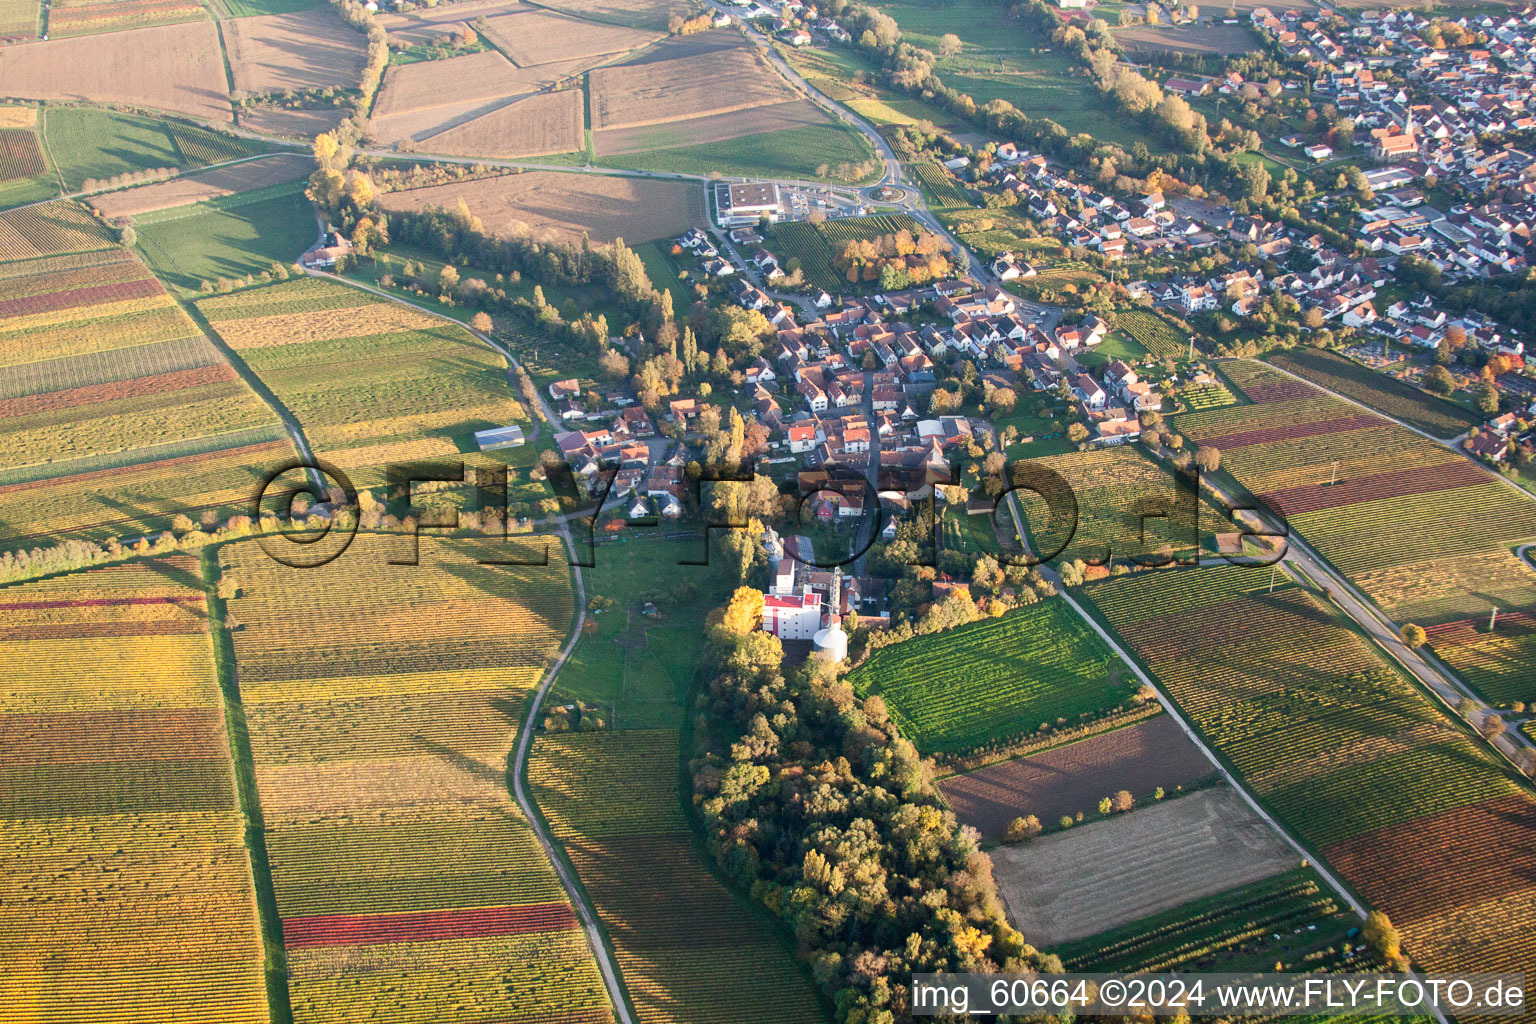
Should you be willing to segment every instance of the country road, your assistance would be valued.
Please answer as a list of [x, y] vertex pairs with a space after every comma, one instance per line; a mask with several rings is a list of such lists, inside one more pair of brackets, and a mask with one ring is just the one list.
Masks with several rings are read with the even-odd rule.
[[[835, 102], [813, 86], [776, 51], [770, 41], [754, 28], [742, 23], [743, 34], [761, 50], [770, 63], [794, 88], [803, 93], [818, 106], [865, 136], [882, 160], [884, 172], [877, 185], [904, 186], [901, 163], [890, 144], [870, 122]], [[895, 205], [950, 243], [955, 253], [964, 255], [971, 275], [984, 285], [997, 283], [981, 260], [958, 240], [927, 208], [919, 189], [905, 186], [903, 199]], [[728, 8], [716, 0], [711, 0], [711, 6], [716, 10], [729, 13]]]
[[[1400, 638], [1401, 625], [1392, 620], [1331, 566], [1302, 538], [1293, 533], [1266, 511], [1254, 509], [1267, 530], [1286, 536], [1286, 552], [1282, 560], [1302, 578], [1321, 590], [1326, 590], [1334, 603], [1384, 650], [1414, 676], [1455, 714], [1463, 700], [1470, 700], [1476, 708], [1468, 719], [1479, 730], [1486, 718], [1495, 712], [1434, 655], [1424, 649], [1412, 650]], [[1509, 730], [1490, 744], [1519, 769], [1525, 752], [1533, 747], [1531, 741], [1515, 730]], [[1239, 508], [1243, 503], [1221, 487], [1203, 478], [1201, 482], [1222, 504]]]
[[[1469, 720], [1478, 730], [1494, 710], [1464, 683], [1432, 651], [1410, 649], [1401, 641], [1400, 626], [1325, 561], [1305, 540], [1291, 533], [1271, 515], [1258, 511], [1267, 528], [1287, 534], [1286, 561], [1316, 586], [1328, 588], [1338, 606], [1394, 658], [1454, 711], [1466, 699], [1476, 706]], [[1311, 385], [1336, 398], [1411, 431], [1470, 459], [1457, 443], [1458, 439], [1444, 440], [1278, 366], [1265, 362], [1259, 364]], [[1508, 730], [1491, 744], [1519, 769], [1526, 752], [1536, 748], [1532, 741], [1517, 730]], [[1202, 478], [1202, 483], [1230, 507], [1239, 504], [1227, 491]], [[1490, 477], [1526, 494], [1527, 490], [1502, 475], [1490, 473]], [[1525, 550], [1536, 545], [1526, 545], [1516, 553], [1523, 558]], [[1527, 557], [1526, 563], [1536, 568]]]

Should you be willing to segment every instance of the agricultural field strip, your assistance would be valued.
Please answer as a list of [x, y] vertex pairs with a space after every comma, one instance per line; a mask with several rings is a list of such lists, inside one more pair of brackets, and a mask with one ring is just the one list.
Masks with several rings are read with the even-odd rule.
[[[637, 1014], [648, 1023], [820, 1021], [819, 1005], [791, 956], [733, 894], [699, 862], [684, 814], [675, 769], [679, 738], [674, 730], [627, 730], [544, 735], [528, 763], [528, 783], [554, 836], [561, 841], [607, 929]], [[691, 955], [726, 948], [755, 963], [750, 975], [727, 971], [692, 972], [685, 969]]]
[[[36, 1008], [52, 1019], [111, 1019], [127, 1010], [152, 1020], [190, 1011], [205, 1019], [255, 1024], [268, 1018], [250, 861], [246, 854], [197, 561], [177, 555], [164, 560], [123, 563], [0, 590], [7, 630], [0, 640], [0, 728], [6, 735], [0, 808], [0, 925], [10, 951], [0, 997]], [[50, 677], [48, 648], [65, 643], [99, 669], [84, 686]]]
[[[311, 277], [267, 287], [256, 300], [240, 294], [204, 300], [198, 305], [217, 332], [232, 346], [300, 423], [308, 440], [322, 455], [432, 437], [452, 438], [481, 428], [515, 421], [525, 416], [505, 377], [506, 357], [485, 346], [457, 323], [429, 316], [410, 304], [389, 301], [369, 292]], [[383, 482], [380, 460], [362, 458], [354, 477], [361, 487]], [[380, 346], [387, 346], [391, 359], [378, 360]], [[370, 332], [347, 338], [350, 328]]]
[[[0, 282], [0, 307], [8, 314], [4, 334], [0, 336], [0, 363], [7, 349], [37, 357], [52, 354], [44, 338], [57, 338], [52, 351], [68, 354], [0, 369], [0, 407], [10, 427], [1, 455], [0, 483], [15, 484], [91, 471], [98, 465], [123, 466], [155, 462], [166, 437], [203, 439], [204, 447], [237, 447], [274, 438], [275, 417], [140, 264], [128, 257], [107, 252], [92, 266], [85, 260], [40, 260], [31, 276], [15, 274]], [[144, 334], [133, 326], [141, 312], [155, 313], [170, 329]], [[127, 310], [115, 318], [101, 313], [115, 309]], [[116, 296], [131, 296], [114, 305]], [[91, 283], [98, 274], [105, 283]]]
[[[1131, 687], [1114, 679], [1110, 668], [1115, 656], [1095, 637], [1080, 635], [1063, 603], [1049, 600], [994, 619], [986, 619], [944, 633], [920, 637], [878, 650], [848, 678], [861, 697], [877, 693], [885, 698], [904, 732], [924, 752], [967, 749], [1005, 736], [1033, 731], [1038, 725], [1098, 715], [1131, 697]], [[946, 688], [932, 685], [943, 678], [954, 682]]]
[[[573, 609], [560, 566], [499, 571], [476, 562], [490, 552], [483, 543], [423, 542], [423, 568], [388, 566], [389, 539], [364, 534], [365, 551], [321, 569], [343, 601], [322, 611], [296, 597], [282, 569], [246, 544], [224, 552], [229, 576], [242, 584], [230, 612], [246, 624], [235, 639], [243, 686], [250, 694], [251, 735], [286, 943], [294, 955], [316, 946], [337, 952], [321, 960], [298, 954], [289, 981], [297, 1021], [335, 1020], [343, 1004], [351, 1015], [368, 1006], [409, 1007], [405, 1020], [464, 1020], [462, 1005], [499, 1017], [586, 1006], [602, 1020], [601, 986], [586, 960], [567, 900], [526, 822], [509, 800], [502, 774], [525, 696], [562, 634]], [[363, 694], [322, 677], [284, 695], [264, 694], [264, 679], [292, 677], [287, 641], [299, 621], [309, 622], [311, 671], [353, 672], [370, 665], [378, 684]], [[334, 961], [363, 947], [370, 962], [415, 947], [423, 954], [401, 962], [393, 987], [341, 996]], [[479, 672], [442, 672], [448, 650], [415, 633], [428, 607], [454, 649], [471, 639], [498, 652]], [[578, 937], [561, 947], [557, 962], [503, 961], [496, 951], [533, 933]], [[404, 649], [394, 641], [403, 630], [415, 637]], [[329, 809], [328, 820], [315, 820], [315, 808]], [[295, 800], [294, 787], [315, 795]], [[382, 781], [386, 794], [367, 793]]]
[[1281, 369], [1296, 376], [1304, 378], [1334, 394], [1359, 402], [1404, 426], [1441, 441], [1457, 436], [1475, 424], [1475, 419], [1467, 410], [1374, 369], [1324, 350], [1299, 349], [1274, 355], [1270, 361]]

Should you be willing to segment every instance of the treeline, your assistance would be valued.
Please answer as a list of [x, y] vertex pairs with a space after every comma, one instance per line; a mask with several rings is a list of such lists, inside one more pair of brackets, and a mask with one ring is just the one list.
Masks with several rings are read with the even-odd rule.
[[908, 981], [911, 972], [1060, 970], [1059, 961], [1035, 950], [1007, 923], [988, 859], [974, 830], [961, 827], [938, 793], [915, 747], [900, 735], [879, 696], [860, 701], [833, 668], [816, 659], [786, 669], [779, 639], [760, 630], [762, 595], [745, 587], [711, 617], [706, 637], [714, 675], [700, 699], [697, 732], [710, 749], [692, 762], [694, 788], [709, 847], [721, 869], [788, 927], [841, 1022], [884, 1024], [912, 1019]]

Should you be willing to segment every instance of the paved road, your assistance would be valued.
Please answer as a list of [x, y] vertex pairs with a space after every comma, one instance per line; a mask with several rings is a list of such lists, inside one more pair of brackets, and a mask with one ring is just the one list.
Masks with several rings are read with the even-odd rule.
[[[1316, 585], [1328, 587], [1339, 607], [1454, 711], [1464, 699], [1471, 700], [1477, 708], [1469, 719], [1478, 729], [1493, 710], [1435, 655], [1425, 650], [1411, 651], [1400, 639], [1400, 625], [1379, 609], [1349, 581], [1331, 567], [1303, 538], [1290, 533], [1285, 560]], [[1437, 444], [1465, 455], [1454, 439], [1446, 441], [1282, 368], [1263, 363], [1268, 367], [1310, 384], [1341, 400], [1410, 430]], [[1509, 730], [1492, 745], [1519, 767], [1526, 752], [1536, 747], [1531, 741], [1517, 730]], [[1230, 505], [1237, 503], [1227, 492], [1206, 481], [1202, 482]], [[1489, 475], [1526, 494], [1516, 483], [1498, 474]], [[1280, 525], [1271, 517], [1264, 514], [1263, 519], [1269, 529], [1276, 530]], [[1519, 554], [1536, 545], [1527, 545]]]
[[[1302, 538], [1287, 530], [1272, 516], [1256, 509], [1256, 513], [1269, 531], [1287, 534], [1287, 546], [1283, 561], [1302, 579], [1321, 590], [1326, 589], [1337, 606], [1455, 714], [1464, 699], [1472, 701], [1476, 708], [1468, 718], [1474, 727], [1480, 729], [1485, 719], [1495, 713], [1481, 698], [1459, 680], [1454, 673], [1429, 651], [1411, 649], [1401, 640], [1401, 626], [1376, 607], [1354, 585], [1335, 570]], [[1511, 729], [1490, 744], [1519, 768], [1525, 753], [1534, 744], [1517, 731]], [[1219, 501], [1234, 507], [1242, 503], [1224, 489], [1203, 478], [1202, 483]]]
[[[586, 618], [587, 599], [581, 569], [577, 566], [573, 540], [567, 525], [567, 520], [591, 513], [587, 511], [553, 518], [549, 522], [555, 524], [570, 561], [575, 591], [576, 616], [569, 639], [537, 687], [519, 731], [512, 768], [513, 795], [544, 850], [581, 921], [620, 1024], [635, 1024], [618, 978], [619, 973], [603, 940], [596, 915], [572, 870], [556, 849], [554, 841], [527, 790], [526, 769], [539, 722], [538, 712], [557, 675], [581, 637]], [[460, 326], [504, 356], [514, 371], [521, 368], [510, 352], [492, 338], [451, 317], [404, 300], [383, 290], [322, 271], [308, 270], [310, 274], [369, 292]], [[544, 396], [536, 391], [538, 414], [554, 430], [558, 430], [559, 422]]]
[[557, 874], [579, 916], [590, 947], [596, 958], [617, 1017], [620, 1024], [634, 1024], [618, 978], [618, 972], [605, 944], [594, 912], [568, 863], [556, 848], [545, 824], [527, 790], [526, 768], [536, 734], [540, 708], [557, 675], [581, 637], [586, 618], [586, 594], [581, 569], [577, 566], [573, 542], [565, 523], [560, 523], [559, 531], [571, 562], [577, 613], [570, 637], [538, 687], [519, 731], [512, 769], [513, 794]]

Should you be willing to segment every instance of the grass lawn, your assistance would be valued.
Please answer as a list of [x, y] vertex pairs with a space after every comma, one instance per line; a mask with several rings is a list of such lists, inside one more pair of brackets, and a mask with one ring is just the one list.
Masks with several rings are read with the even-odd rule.
[[850, 110], [876, 125], [892, 124], [910, 126], [925, 121], [933, 125], [944, 125], [956, 121], [954, 117], [920, 100], [890, 96], [878, 98], [872, 97], [849, 100], [844, 103]]
[[201, 203], [165, 212], [165, 217], [146, 216], [139, 220], [138, 241], [152, 270], [165, 282], [187, 294], [196, 294], [201, 281], [240, 277], [268, 269], [273, 262], [293, 263], [315, 240], [317, 229], [311, 206], [298, 185], [283, 193], [243, 202], [249, 195], [229, 197], [233, 201]]
[[[818, 178], [817, 169], [825, 165], [834, 172], [838, 164], [864, 162], [874, 158], [874, 150], [862, 136], [844, 125], [804, 125], [725, 141], [632, 153], [597, 159], [596, 163], [605, 166], [706, 175], [716, 171], [725, 176], [761, 176], [811, 180]], [[874, 181], [878, 173], [863, 180]]]
[[158, 168], [183, 166], [183, 160], [165, 122], [121, 113], [84, 108], [47, 108], [44, 113], [44, 131], [48, 146], [67, 191], [77, 191], [87, 179], [105, 180], [120, 174]]
[[1115, 143], [1127, 149], [1142, 141], [1152, 153], [1168, 152], [1166, 144], [1134, 123], [1109, 100], [1100, 96], [1086, 80], [1069, 74], [1067, 55], [1051, 53], [1032, 56], [1027, 70], [988, 71], [982, 70], [949, 70], [940, 62], [939, 73], [946, 85], [968, 94], [980, 105], [994, 99], [1004, 99], [1031, 117], [1048, 118], [1060, 124], [1071, 134], [1087, 134], [1101, 141]]
[[1086, 369], [1098, 369], [1116, 358], [1131, 364], [1149, 358], [1150, 354], [1146, 348], [1123, 332], [1115, 330], [1106, 335], [1100, 344], [1088, 352], [1076, 357], [1078, 363]]
[[[624, 543], [597, 545], [593, 558], [595, 567], [582, 570], [588, 595], [611, 599], [615, 606], [589, 617], [589, 626], [555, 681], [556, 697], [606, 705], [612, 712], [611, 724], [620, 728], [679, 727], [683, 724], [683, 709], [702, 650], [698, 641], [706, 612], [724, 602], [730, 580], [717, 553], [709, 566], [679, 565], [681, 559], [702, 559], [702, 541], [664, 540], [656, 530], [627, 530]], [[646, 599], [655, 601], [664, 617], [652, 620], [639, 614]]]
[[1064, 601], [1054, 599], [940, 633], [917, 637], [876, 651], [848, 677], [859, 695], [883, 695], [903, 732], [924, 752], [969, 749], [994, 740], [1036, 730], [1042, 724], [1094, 716], [1127, 700], [1133, 691], [1129, 673], [1099, 637], [1084, 628]]
[[691, 282], [679, 279], [678, 274], [682, 269], [669, 252], [672, 243], [664, 240], [645, 244], [636, 248], [653, 285], [658, 289], [664, 289], [672, 292], [675, 314], [680, 316], [692, 305], [694, 298]]

